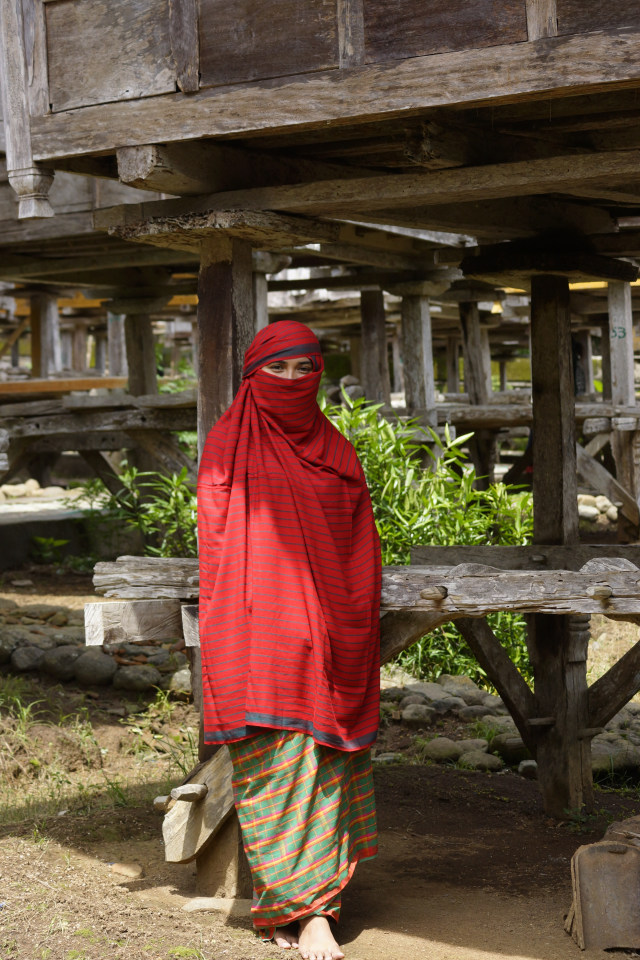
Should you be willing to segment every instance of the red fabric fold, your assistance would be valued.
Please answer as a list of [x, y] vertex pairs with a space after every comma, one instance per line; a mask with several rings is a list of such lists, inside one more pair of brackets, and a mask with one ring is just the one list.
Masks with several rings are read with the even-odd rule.
[[[317, 405], [316, 397], [323, 366], [318, 341], [307, 327], [294, 321], [281, 321], [260, 331], [246, 355], [244, 381], [231, 407], [208, 434], [198, 477], [198, 518], [200, 565], [200, 638], [202, 655], [205, 742], [220, 743], [242, 739], [261, 727], [296, 730], [311, 734], [317, 742], [345, 750], [361, 749], [374, 741], [379, 718], [379, 603], [381, 570], [379, 542], [363, 472], [352, 445], [330, 424]], [[310, 357], [315, 371], [293, 381], [266, 373], [259, 368], [277, 357]]]

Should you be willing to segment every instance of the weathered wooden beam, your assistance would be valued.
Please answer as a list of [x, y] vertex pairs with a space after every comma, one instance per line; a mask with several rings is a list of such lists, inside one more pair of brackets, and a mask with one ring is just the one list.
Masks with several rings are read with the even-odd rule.
[[411, 548], [411, 564], [421, 566], [454, 566], [465, 563], [474, 563], [490, 565], [504, 571], [531, 570], [579, 570], [588, 562], [596, 558], [625, 558], [640, 568], [640, 545], [600, 544], [579, 543], [570, 545], [492, 546], [416, 546]]
[[198, 351], [199, 373], [198, 418], [198, 448], [200, 457], [208, 432], [231, 403], [240, 385], [244, 355], [254, 335], [254, 322], [251, 245], [243, 241], [223, 236], [212, 237], [202, 244], [198, 289]]
[[442, 615], [438, 613], [427, 613], [420, 611], [390, 611], [381, 619], [380, 658], [381, 665], [385, 663], [448, 620], [448, 615]]
[[528, 288], [530, 276], [541, 275], [567, 277], [573, 280], [597, 280], [632, 281], [637, 279], [638, 268], [630, 262], [590, 253], [576, 253], [560, 251], [532, 251], [513, 249], [511, 244], [501, 244], [490, 252], [480, 252], [465, 258], [461, 263], [461, 268], [467, 277], [474, 277], [496, 283], [506, 281], [513, 285]]
[[154, 334], [150, 315], [136, 313], [126, 316], [124, 326], [127, 363], [129, 382], [129, 392], [133, 395], [146, 395], [158, 392]]
[[12, 418], [5, 423], [13, 438], [26, 438], [39, 439], [46, 437], [81, 435], [86, 432], [110, 432], [140, 429], [158, 430], [164, 432], [170, 432], [195, 429], [195, 411], [189, 408], [159, 409], [135, 408], [137, 409], [117, 409], [111, 412], [91, 412], [86, 414], [69, 412], [44, 417]]
[[139, 245], [133, 246], [129, 245], [129, 249], [125, 251], [84, 256], [62, 257], [49, 257], [4, 253], [0, 265], [0, 280], [17, 280], [41, 277], [63, 278], [70, 283], [68, 275], [92, 271], [147, 265], [166, 264], [174, 265], [180, 260], [191, 263], [197, 262], [196, 254], [185, 253], [179, 258], [175, 253], [151, 247], [146, 248]]
[[362, 65], [365, 61], [364, 5], [362, 0], [338, 0], [337, 7], [338, 40], [339, 48], [339, 65], [341, 69]]
[[603, 727], [640, 689], [640, 642], [638, 642], [617, 661], [607, 672], [590, 686], [588, 695], [589, 715], [589, 721], [592, 726]]
[[142, 599], [106, 603], [96, 602], [86, 603], [84, 609], [86, 645], [102, 645], [106, 643], [132, 642], [158, 640], [176, 640], [182, 637], [182, 622], [179, 599]]
[[535, 701], [534, 696], [502, 645], [485, 619], [477, 619], [461, 618], [456, 621], [456, 625], [480, 665], [484, 670], [502, 698], [528, 747], [535, 753], [536, 739], [528, 722], [530, 718], [535, 716]]
[[176, 68], [176, 81], [179, 88], [183, 93], [195, 93], [199, 88], [199, 46], [198, 23], [198, 7], [197, 0], [169, 0], [169, 26], [171, 53]]
[[557, 36], [558, 30], [556, 0], [526, 0], [526, 9], [528, 37], [530, 41]]
[[383, 293], [379, 288], [375, 290], [363, 290], [360, 295], [361, 305], [361, 325], [362, 335], [361, 364], [361, 382], [368, 400], [390, 405], [390, 383], [385, 318], [385, 307]]
[[571, 96], [606, 87], [613, 89], [637, 86], [637, 66], [633, 57], [640, 41], [638, 31], [611, 29], [529, 43], [502, 44], [497, 58], [494, 47], [407, 58], [401, 61], [363, 65], [337, 79], [335, 70], [289, 77], [277, 82], [278, 100], [274, 98], [274, 80], [202, 90], [186, 98], [181, 94], [169, 94], [84, 108], [31, 119], [34, 159], [113, 151], [113, 147], [249, 133], [260, 130], [281, 131], [322, 127], [329, 123], [362, 122], [409, 112], [415, 114], [443, 106], [500, 104]]
[[[463, 563], [459, 567], [439, 569], [416, 567], [385, 567], [380, 605], [387, 610], [414, 609], [451, 616], [482, 616], [499, 610], [523, 613], [565, 614], [620, 613], [637, 614], [640, 610], [638, 591], [640, 572], [611, 571], [606, 573], [564, 570], [501, 570], [471, 563]], [[612, 591], [609, 597], [601, 598], [597, 589], [604, 584]]]

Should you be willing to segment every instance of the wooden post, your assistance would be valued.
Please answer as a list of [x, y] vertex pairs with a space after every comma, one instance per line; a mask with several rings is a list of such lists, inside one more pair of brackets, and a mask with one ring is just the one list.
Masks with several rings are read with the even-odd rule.
[[402, 393], [405, 389], [405, 385], [400, 337], [396, 329], [393, 335], [391, 343], [392, 347], [393, 389], [394, 393]]
[[507, 362], [504, 358], [499, 361], [499, 387], [500, 391], [504, 392], [508, 389], [507, 374]]
[[244, 354], [254, 336], [253, 290], [251, 244], [225, 236], [213, 236], [202, 243], [198, 287], [198, 448], [200, 455], [208, 432], [232, 401], [240, 385]]
[[[632, 407], [636, 405], [634, 377], [633, 320], [631, 286], [625, 282], [609, 282], [608, 290], [609, 334], [608, 338], [611, 378], [611, 399], [613, 403]], [[640, 491], [640, 431], [626, 430], [615, 429], [615, 419], [611, 442], [611, 446], [616, 469], [616, 478], [637, 501]], [[618, 523], [618, 538], [622, 543], [637, 539], [639, 527], [620, 515]]]
[[437, 421], [435, 410], [435, 387], [430, 306], [428, 297], [416, 295], [404, 295], [402, 299], [402, 327], [403, 361], [406, 407], [410, 416], [419, 416], [425, 418], [425, 423], [436, 426]]
[[75, 322], [72, 337], [72, 370], [79, 372], [84, 372], [87, 367], [87, 347], [88, 343], [87, 328], [85, 321]]
[[96, 372], [101, 375], [104, 375], [106, 370], [107, 356], [107, 341], [106, 334], [101, 331], [94, 334], [95, 350], [95, 357], [94, 368]]
[[45, 378], [61, 371], [62, 367], [62, 360], [58, 310], [56, 295], [44, 293], [31, 298], [31, 339], [32, 361], [32, 376]]
[[[492, 392], [491, 381], [491, 364], [488, 329], [481, 325], [477, 302], [462, 302], [459, 306], [464, 364], [464, 383], [471, 405], [486, 405]], [[469, 446], [478, 477], [477, 483], [480, 488], [485, 488], [492, 482], [497, 455], [497, 448], [494, 431], [477, 430]]]
[[591, 334], [589, 330], [580, 330], [573, 334], [573, 357], [575, 373], [575, 392], [577, 396], [584, 395], [592, 398], [594, 392], [593, 361]]
[[141, 312], [126, 315], [124, 326], [127, 363], [129, 374], [129, 393], [135, 396], [158, 393], [155, 352], [155, 345], [151, 317]]
[[362, 371], [362, 336], [350, 337], [350, 348], [351, 374], [359, 380], [361, 379]]
[[[533, 276], [532, 281], [531, 306], [531, 352], [533, 419], [532, 447], [534, 514], [534, 542], [541, 544], [570, 544], [578, 542], [577, 488], [575, 442], [575, 407], [570, 324], [569, 286], [566, 278], [553, 276]], [[554, 725], [541, 731], [537, 748], [538, 776], [545, 809], [551, 815], [565, 819], [568, 813], [592, 808], [590, 741], [581, 734], [588, 726], [588, 690], [586, 678], [586, 657], [588, 641], [588, 618], [539, 615], [529, 618], [529, 645], [534, 673], [537, 716], [554, 716]]]
[[124, 329], [125, 323], [125, 319], [123, 315], [111, 313], [107, 313], [108, 366], [110, 376], [128, 376], [128, 371]]
[[459, 359], [459, 339], [455, 336], [448, 336], [446, 342], [447, 393], [456, 394], [460, 392]]
[[361, 367], [361, 381], [367, 400], [390, 405], [390, 380], [387, 349], [384, 299], [383, 292], [379, 289], [361, 291], [361, 316], [362, 338]]

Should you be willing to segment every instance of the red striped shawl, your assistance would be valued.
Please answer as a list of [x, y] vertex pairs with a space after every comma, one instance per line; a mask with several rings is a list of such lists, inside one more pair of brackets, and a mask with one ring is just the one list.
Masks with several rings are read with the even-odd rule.
[[[202, 655], [205, 743], [233, 742], [255, 733], [259, 726], [309, 733], [319, 743], [345, 750], [361, 749], [374, 741], [378, 725], [380, 549], [364, 475], [352, 445], [330, 424], [317, 405], [316, 397], [323, 366], [318, 340], [306, 326], [293, 321], [280, 321], [259, 332], [246, 354], [243, 383], [233, 403], [210, 432], [203, 451], [198, 480], [198, 516], [200, 567], [200, 635]], [[292, 381], [264, 372], [261, 367], [275, 358], [304, 356], [313, 360], [313, 372]]]

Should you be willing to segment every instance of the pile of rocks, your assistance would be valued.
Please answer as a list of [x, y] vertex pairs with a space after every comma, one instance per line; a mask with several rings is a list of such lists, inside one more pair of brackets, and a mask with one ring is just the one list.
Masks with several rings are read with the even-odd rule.
[[[513, 768], [526, 778], [536, 778], [537, 766], [501, 699], [482, 690], [468, 676], [441, 675], [437, 682], [410, 682], [400, 686], [388, 687], [381, 692], [381, 716], [420, 730], [423, 735], [415, 740], [423, 758], [438, 763], [455, 763], [468, 769], [483, 770], [499, 770], [507, 766]], [[640, 775], [640, 704], [632, 701], [621, 710], [592, 741], [591, 757], [593, 773], [597, 775], [627, 773], [632, 776]], [[482, 735], [472, 739], [456, 740], [440, 736], [430, 739], [425, 735], [430, 725], [446, 714], [468, 721], [475, 721]], [[396, 759], [395, 754], [378, 756], [379, 761]]]
[[0, 503], [8, 501], [20, 500], [33, 497], [40, 497], [44, 499], [65, 497], [68, 494], [73, 497], [83, 493], [79, 488], [77, 491], [66, 491], [62, 486], [57, 486], [41, 487], [38, 480], [31, 478], [22, 483], [4, 484], [0, 486]]
[[617, 523], [618, 517], [618, 508], [606, 496], [602, 495], [594, 496], [586, 494], [579, 494], [577, 499], [578, 501], [578, 512], [580, 520], [586, 521], [595, 528], [605, 528], [612, 524]]
[[177, 696], [188, 697], [191, 693], [191, 678], [185, 654], [171, 649], [173, 644], [168, 642], [147, 644], [127, 643], [106, 644], [102, 647], [86, 647], [83, 614], [79, 611], [47, 604], [33, 603], [19, 606], [12, 600], [0, 598], [0, 668], [22, 673], [39, 672], [59, 681], [76, 683], [83, 687], [112, 686], [123, 691], [144, 692], [157, 687], [173, 692]]

